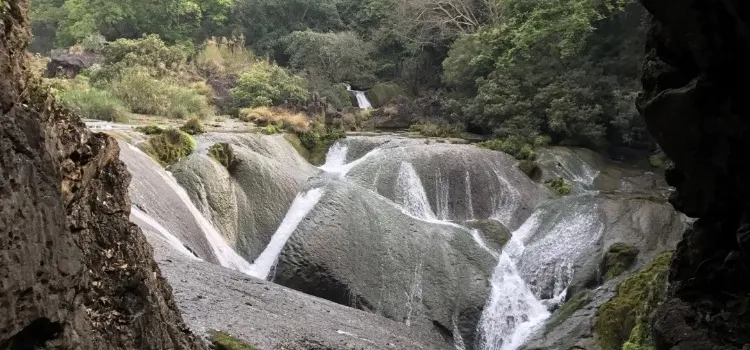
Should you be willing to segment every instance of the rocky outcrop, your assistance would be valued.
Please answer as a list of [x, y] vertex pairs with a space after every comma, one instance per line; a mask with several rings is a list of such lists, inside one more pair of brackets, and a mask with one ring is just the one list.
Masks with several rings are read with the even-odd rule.
[[45, 77], [52, 78], [56, 77], [61, 78], [66, 78], [70, 79], [74, 78], [82, 71], [102, 62], [103, 58], [102, 55], [89, 52], [74, 52], [68, 49], [60, 49], [58, 50], [53, 50], [50, 54], [50, 60], [47, 64], [46, 70], [44, 73]]
[[443, 334], [448, 338], [461, 335], [469, 350], [489, 291], [488, 282], [497, 260], [476, 242], [469, 230], [446, 223], [435, 223], [420, 220], [408, 215], [387, 199], [346, 180], [334, 179], [311, 184], [324, 189], [323, 197], [300, 224], [285, 246], [276, 268], [275, 282], [297, 290], [342, 304], [369, 311], [406, 324], [431, 328], [436, 334]]
[[743, 349], [750, 343], [750, 313], [745, 311], [750, 291], [750, 169], [746, 158], [750, 145], [750, 112], [745, 86], [750, 77], [750, 6], [743, 0], [704, 1], [692, 0], [640, 0], [652, 15], [643, 74], [643, 92], [637, 104], [650, 130], [662, 149], [674, 163], [674, 168], [666, 173], [667, 182], [678, 190], [669, 199], [676, 208], [690, 216], [699, 218], [692, 229], [688, 230], [674, 255], [669, 278], [671, 283], [668, 299], [658, 310], [654, 319], [654, 338], [658, 349]]
[[58, 107], [54, 100], [28, 79], [25, 49], [30, 37], [27, 18], [28, 0], [0, 2], [0, 163], [0, 315], [0, 349], [200, 349], [204, 347], [185, 327], [173, 301], [170, 288], [160, 274], [152, 255], [152, 251], [139, 229], [128, 221], [130, 204], [127, 195], [129, 175], [118, 158], [118, 147], [113, 139], [103, 135], [90, 133], [78, 119]]

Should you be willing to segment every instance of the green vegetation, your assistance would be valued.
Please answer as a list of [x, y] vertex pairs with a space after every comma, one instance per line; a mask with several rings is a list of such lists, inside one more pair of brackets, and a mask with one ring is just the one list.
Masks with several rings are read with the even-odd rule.
[[534, 180], [538, 179], [541, 175], [541, 170], [538, 165], [536, 161], [527, 159], [519, 161], [518, 167], [521, 171], [525, 173], [528, 177]]
[[164, 129], [158, 126], [154, 125], [148, 125], [144, 126], [140, 126], [135, 128], [135, 130], [142, 133], [146, 135], [155, 135], [160, 134], [165, 131], [164, 130]]
[[537, 156], [534, 150], [538, 147], [542, 147], [548, 145], [549, 139], [543, 136], [538, 136], [532, 139], [525, 137], [514, 135], [500, 139], [496, 139], [477, 143], [476, 146], [506, 153], [519, 160], [527, 160], [532, 161], [536, 160]]
[[463, 128], [457, 125], [450, 124], [444, 123], [438, 123], [424, 122], [411, 125], [409, 131], [413, 132], [417, 132], [423, 136], [430, 137], [450, 138], [452, 137], [459, 138], [463, 133]]
[[671, 161], [666, 155], [666, 154], [661, 151], [659, 151], [659, 152], [649, 157], [649, 162], [652, 167], [660, 169], [665, 169], [671, 166], [672, 162]]
[[231, 89], [231, 93], [234, 105], [241, 107], [258, 107], [279, 105], [285, 103], [291, 103], [303, 101], [308, 97], [308, 91], [304, 86], [304, 82], [300, 77], [290, 74], [284, 69], [276, 65], [266, 61], [260, 61], [248, 70], [241, 74], [237, 82], [237, 86]]
[[188, 134], [175, 128], [170, 128], [157, 135], [153, 136], [141, 145], [139, 145], [141, 149], [159, 163], [165, 166], [171, 165], [175, 163], [179, 160], [191, 154], [196, 149], [196, 141]]
[[121, 102], [107, 90], [102, 90], [94, 88], [86, 88], [82, 89], [71, 89], [60, 92], [60, 98], [65, 105], [77, 114], [84, 118], [96, 119], [124, 123], [128, 121], [128, 115], [127, 110]]
[[254, 350], [255, 348], [250, 345], [227, 333], [219, 331], [214, 331], [210, 333], [210, 341], [212, 346], [217, 350]]
[[309, 152], [308, 161], [314, 165], [322, 165], [325, 159], [328, 149], [338, 140], [346, 137], [345, 132], [339, 129], [326, 128], [322, 123], [317, 122], [310, 131], [298, 134], [301, 146]]
[[369, 91], [367, 95], [374, 107], [379, 107], [383, 106], [397, 98], [401, 97], [408, 96], [408, 95], [404, 88], [393, 82], [383, 82], [375, 84]]
[[198, 118], [191, 118], [179, 129], [190, 135], [198, 135], [206, 132], [205, 128], [201, 122]]
[[589, 293], [586, 289], [579, 291], [570, 298], [557, 310], [555, 312], [545, 326], [545, 334], [563, 323], [572, 316], [572, 314], [586, 305], [591, 301]]
[[564, 196], [570, 194], [572, 190], [569, 184], [565, 182], [565, 181], [561, 176], [556, 178], [548, 181], [547, 184], [556, 194], [560, 196]]
[[633, 276], [624, 280], [617, 288], [617, 295], [599, 308], [594, 325], [594, 332], [598, 345], [604, 350], [618, 350], [622, 349], [635, 350], [653, 349], [653, 341], [650, 336], [650, 318], [653, 312], [664, 299], [666, 295], [668, 271], [672, 253], [668, 252], [658, 256], [647, 266]]
[[294, 112], [281, 108], [255, 107], [257, 108], [244, 108], [239, 111], [239, 119], [245, 122], [252, 122], [259, 126], [265, 127], [264, 133], [273, 134], [285, 129], [291, 132], [299, 133], [303, 133], [310, 130], [310, 120], [306, 115]]
[[603, 263], [604, 279], [608, 280], [618, 276], [629, 269], [635, 261], [639, 252], [638, 249], [625, 243], [618, 242], [611, 245], [605, 255]]
[[208, 149], [208, 154], [216, 160], [226, 168], [231, 171], [234, 166], [236, 162], [233, 151], [231, 147], [228, 143], [221, 142], [213, 145]]

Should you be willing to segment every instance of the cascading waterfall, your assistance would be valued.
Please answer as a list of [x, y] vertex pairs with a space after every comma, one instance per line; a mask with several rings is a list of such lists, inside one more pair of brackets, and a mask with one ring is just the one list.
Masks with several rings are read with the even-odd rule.
[[316, 188], [303, 193], [298, 194], [292, 203], [287, 213], [282, 222], [272, 237], [269, 243], [250, 268], [249, 274], [255, 277], [265, 279], [268, 277], [286, 243], [299, 224], [318, 202], [321, 198], [324, 191], [320, 188]]
[[438, 168], [436, 179], [436, 189], [435, 194], [436, 192], [437, 215], [440, 220], [450, 220], [449, 205], [450, 190], [449, 187], [449, 181], [442, 176], [441, 175]]
[[535, 227], [535, 216], [533, 216], [513, 234], [511, 239], [505, 246], [491, 279], [491, 293], [480, 320], [478, 328], [478, 348], [484, 350], [514, 350], [523, 343], [528, 336], [548, 317], [549, 313], [542, 303], [538, 300], [521, 276], [513, 260], [522, 254], [524, 247], [522, 241], [525, 232]]
[[333, 173], [340, 173], [345, 169], [347, 153], [348, 153], [348, 147], [341, 142], [336, 142], [327, 152], [325, 163], [319, 168], [322, 170]]
[[354, 94], [358, 104], [359, 109], [369, 109], [373, 107], [363, 91], [352, 90], [350, 85], [347, 85], [347, 90]]
[[429, 221], [436, 221], [437, 218], [432, 210], [428, 199], [418, 174], [411, 163], [405, 161], [400, 164], [396, 187], [396, 196], [401, 206], [411, 215]]
[[467, 170], [465, 176], [465, 182], [466, 190], [465, 188], [466, 195], [467, 215], [467, 219], [472, 220], [475, 218], [473, 204], [472, 200], [471, 183], [471, 179], [470, 174]]

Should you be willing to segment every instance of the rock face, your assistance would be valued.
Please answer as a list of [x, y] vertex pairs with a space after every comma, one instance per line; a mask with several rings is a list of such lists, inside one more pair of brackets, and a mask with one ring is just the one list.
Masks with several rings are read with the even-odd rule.
[[0, 312], [0, 349], [202, 349], [203, 345], [185, 327], [172, 299], [170, 288], [161, 276], [152, 255], [152, 250], [139, 230], [127, 220], [130, 204], [126, 194], [129, 176], [119, 159], [117, 143], [107, 136], [89, 133], [80, 121], [59, 108], [52, 99], [28, 81], [25, 49], [30, 37], [27, 18], [28, 0], [4, 1], [0, 16], [0, 175]]
[[667, 182], [678, 189], [669, 199], [676, 209], [698, 219], [678, 247], [671, 266], [669, 297], [656, 313], [654, 320], [654, 337], [658, 349], [740, 349], [750, 342], [750, 313], [744, 312], [750, 287], [750, 168], [745, 158], [750, 147], [750, 111], [744, 86], [750, 78], [750, 31], [750, 8], [745, 0], [710, 1], [686, 0], [641, 0], [643, 4], [652, 15], [643, 74], [643, 92], [639, 100], [639, 108], [652, 134], [676, 167], [666, 174]]
[[73, 53], [66, 49], [61, 49], [57, 50], [53, 50], [50, 55], [50, 62], [48, 62], [44, 76], [50, 78], [55, 77], [73, 79], [83, 70], [91, 67], [95, 64], [102, 62], [103, 58], [101, 55], [89, 52], [77, 53]]
[[283, 250], [276, 271], [275, 282], [312, 295], [375, 313], [403, 323], [431, 328], [449, 338], [453, 335], [461, 336], [469, 349], [489, 291], [488, 282], [497, 260], [476, 242], [469, 231], [461, 227], [424, 221], [408, 215], [387, 199], [344, 179], [333, 179], [311, 184], [324, 190], [323, 196], [306, 218], [301, 222]]
[[[198, 137], [199, 151], [184, 159], [170, 168], [178, 182], [185, 188], [192, 201], [222, 234], [227, 242], [249, 261], [255, 259], [265, 248], [284, 217], [291, 203], [309, 177], [317, 174], [319, 170], [307, 163], [281, 135], [269, 136], [253, 134], [234, 135], [230, 134], [209, 134]], [[226, 142], [231, 147], [234, 160], [233, 165], [228, 169], [203, 152], [216, 142]]]

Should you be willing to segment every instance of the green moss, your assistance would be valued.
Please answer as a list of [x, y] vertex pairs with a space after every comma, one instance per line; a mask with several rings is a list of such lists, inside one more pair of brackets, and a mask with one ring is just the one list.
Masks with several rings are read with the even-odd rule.
[[564, 196], [570, 194], [572, 190], [569, 184], [565, 182], [565, 181], [562, 177], [558, 177], [554, 179], [547, 182], [549, 186], [557, 195]]
[[284, 134], [284, 137], [301, 156], [305, 159], [309, 161], [310, 155], [310, 151], [303, 146], [301, 141], [299, 137], [295, 134], [286, 133], [288, 134]]
[[521, 171], [525, 173], [529, 178], [537, 180], [541, 175], [541, 170], [536, 162], [532, 160], [523, 160], [519, 162], [518, 167]]
[[191, 135], [196, 135], [201, 134], [206, 132], [205, 128], [199, 119], [194, 117], [195, 118], [191, 118], [179, 129]]
[[195, 150], [196, 146], [195, 140], [191, 136], [184, 132], [173, 128], [165, 129], [162, 133], [152, 137], [140, 146], [143, 151], [148, 154], [162, 165], [167, 166], [175, 163], [180, 159], [189, 155]]
[[158, 126], [154, 125], [147, 125], [145, 126], [140, 126], [135, 128], [135, 132], [136, 131], [140, 132], [146, 135], [154, 135], [161, 134], [164, 130], [164, 129]]
[[610, 246], [604, 258], [603, 265], [604, 276], [605, 280], [608, 280], [618, 276], [629, 269], [636, 260], [636, 258], [639, 252], [637, 248], [624, 243], [619, 242]]
[[563, 323], [572, 316], [573, 313], [580, 309], [591, 301], [588, 290], [581, 290], [575, 294], [560, 307], [551, 317], [545, 326], [545, 333], [547, 333]]
[[219, 331], [211, 332], [209, 340], [213, 346], [216, 350], [254, 350], [256, 349], [252, 346], [243, 342], [237, 338], [227, 333]]
[[514, 135], [499, 139], [495, 139], [482, 142], [475, 144], [479, 147], [506, 153], [519, 160], [528, 160], [533, 161], [538, 157], [534, 150], [539, 147], [542, 147], [548, 144], [548, 138], [543, 137], [527, 138]]
[[597, 342], [602, 350], [621, 350], [624, 344], [629, 343], [630, 349], [648, 349], [652, 341], [649, 335], [650, 324], [649, 319], [652, 313], [664, 299], [666, 294], [668, 271], [672, 255], [671, 251], [658, 256], [647, 266], [633, 276], [624, 280], [618, 287], [616, 296], [600, 307], [597, 314], [594, 326], [594, 331]]
[[660, 151], [659, 152], [649, 157], [649, 162], [652, 167], [661, 169], [665, 169], [669, 167], [672, 163], [670, 159], [666, 156], [666, 154]]
[[208, 154], [229, 170], [236, 164], [236, 160], [234, 156], [233, 151], [231, 147], [228, 143], [223, 142], [212, 145], [208, 150]]
[[511, 237], [511, 232], [501, 223], [495, 220], [475, 220], [464, 223], [469, 227], [481, 231], [486, 241], [490, 244], [494, 245], [496, 249], [501, 250]]
[[309, 162], [314, 165], [322, 165], [324, 161], [329, 148], [338, 140], [346, 137], [345, 131], [332, 129], [318, 130], [314, 129], [308, 132], [298, 134], [301, 145], [310, 152], [308, 159]]
[[259, 130], [264, 134], [267, 135], [271, 135], [276, 134], [280, 132], [279, 128], [272, 124], [269, 124]]

